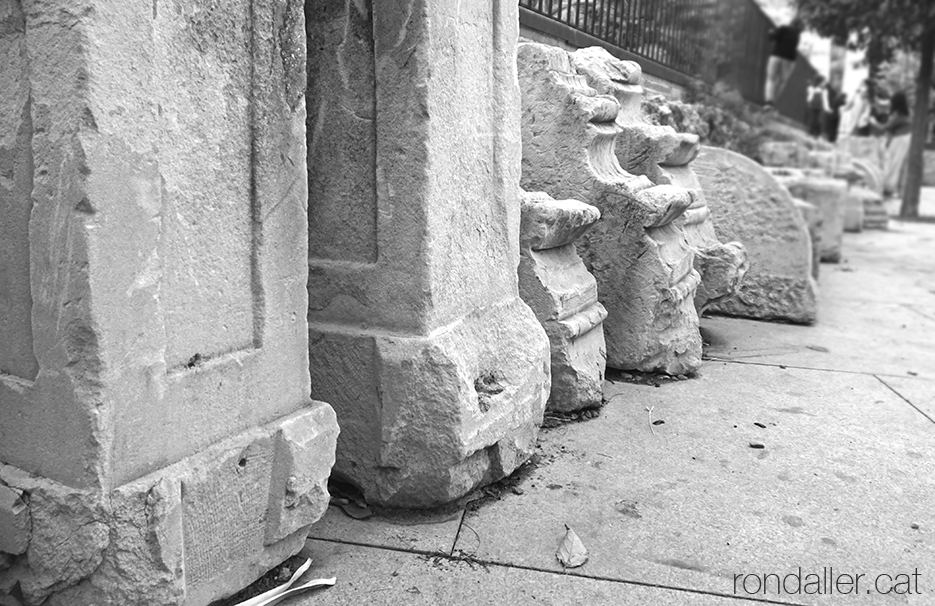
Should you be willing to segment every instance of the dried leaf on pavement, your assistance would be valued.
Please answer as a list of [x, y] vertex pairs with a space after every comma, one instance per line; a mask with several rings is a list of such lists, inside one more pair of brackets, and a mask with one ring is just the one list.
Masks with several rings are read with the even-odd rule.
[[588, 551], [578, 536], [571, 528], [566, 525], [566, 533], [564, 538], [556, 553], [556, 557], [565, 568], [574, 568], [582, 565], [588, 560]]

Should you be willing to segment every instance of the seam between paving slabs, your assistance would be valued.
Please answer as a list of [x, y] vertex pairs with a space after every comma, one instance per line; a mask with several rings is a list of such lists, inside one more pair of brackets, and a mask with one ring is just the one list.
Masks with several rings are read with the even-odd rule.
[[[799, 366], [783, 363], [752, 362], [744, 360], [713, 357], [704, 357], [703, 362], [716, 362], [740, 364], [774, 367], [786, 369], [806, 370], [870, 376], [880, 379], [880, 377], [903, 378], [908, 378], [903, 375], [890, 373], [873, 373], [869, 372], [839, 369], [821, 368]], [[924, 377], [911, 377], [916, 379], [925, 381], [930, 380]]]
[[935, 420], [917, 406], [895, 388], [887, 383], [881, 376], [874, 375], [880, 382], [899, 397], [932, 423], [935, 423]]
[[481, 559], [471, 556], [449, 556], [442, 552], [413, 549], [412, 550], [382, 545], [374, 545], [352, 541], [322, 538], [313, 540], [395, 552], [403, 554], [426, 556], [436, 558], [440, 558], [454, 562], [464, 562], [470, 564], [477, 564], [485, 567], [489, 566], [522, 570], [544, 573], [552, 575], [574, 577], [584, 580], [593, 580], [658, 589], [750, 602], [783, 606], [808, 606], [807, 604], [743, 596], [669, 585], [633, 580], [622, 579], [596, 575], [587, 575], [558, 571], [530, 566], [504, 563], [490, 560]]
[[454, 540], [449, 551], [449, 557], [454, 557], [454, 552], [460, 537], [461, 531], [465, 523], [465, 519], [467, 511], [466, 509], [461, 511], [461, 519], [460, 517], [458, 528], [455, 534]]

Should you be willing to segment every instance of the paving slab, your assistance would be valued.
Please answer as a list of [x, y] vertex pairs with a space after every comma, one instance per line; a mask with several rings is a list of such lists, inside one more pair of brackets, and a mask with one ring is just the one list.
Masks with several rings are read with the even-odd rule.
[[819, 312], [817, 324], [808, 327], [713, 317], [703, 318], [701, 325], [711, 343], [706, 355], [713, 358], [757, 363], [896, 376], [914, 375], [935, 379], [935, 349], [931, 344], [935, 329], [935, 273], [931, 259], [935, 253], [935, 225], [895, 221], [893, 230], [848, 234], [844, 241], [844, 259], [840, 265], [822, 265]]
[[894, 377], [879, 377], [882, 381], [924, 414], [935, 422], [935, 382], [926, 379]]
[[[454, 552], [508, 565], [561, 571], [554, 554], [568, 523], [590, 550], [590, 561], [570, 574], [731, 594], [734, 574], [820, 573], [825, 568], [870, 575], [920, 572], [931, 588], [935, 569], [935, 425], [873, 376], [709, 361], [695, 380], [668, 383], [659, 388], [629, 384], [608, 385], [604, 393], [611, 400], [597, 419], [543, 432], [537, 469], [521, 483], [522, 495], [510, 494], [467, 515]], [[860, 604], [912, 603], [869, 593], [858, 598]], [[830, 596], [797, 598], [804, 603], [826, 603]], [[651, 427], [650, 418], [666, 423]]]
[[842, 264], [837, 266], [822, 264], [819, 279], [823, 303], [829, 298], [871, 300], [887, 302], [899, 301], [931, 301], [935, 294], [935, 275], [931, 261], [935, 248], [935, 228], [932, 224], [892, 221], [892, 229], [847, 235], [844, 241], [844, 254]]
[[521, 605], [612, 604], [616, 606], [733, 606], [750, 603], [728, 598], [655, 587], [649, 587], [551, 572], [536, 571], [397, 552], [330, 542], [310, 540], [302, 554], [313, 558], [313, 565], [305, 579], [337, 577], [336, 586], [290, 601], [290, 606], [371, 605], [411, 605], [498, 604]]
[[935, 380], [935, 349], [932, 345], [932, 336], [935, 332], [935, 322], [900, 304], [881, 304], [853, 301], [846, 307], [842, 307], [836, 316], [819, 313], [819, 323], [812, 327], [756, 322], [738, 319], [715, 317], [701, 319], [702, 335], [710, 345], [706, 350], [706, 358], [804, 368], [896, 376], [918, 376]]
[[403, 511], [380, 514], [364, 520], [352, 519], [336, 506], [332, 505], [323, 517], [311, 527], [309, 538], [330, 540], [362, 545], [376, 546], [409, 551], [450, 554], [453, 548], [463, 514], [462, 509], [442, 513], [438, 512]]

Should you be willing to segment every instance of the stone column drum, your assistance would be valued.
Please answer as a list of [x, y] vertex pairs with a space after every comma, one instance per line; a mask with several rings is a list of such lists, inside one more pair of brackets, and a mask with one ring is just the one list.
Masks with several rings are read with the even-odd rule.
[[335, 472], [360, 487], [369, 503], [395, 507], [432, 507], [458, 498], [480, 484], [507, 476], [533, 453], [549, 390], [549, 341], [542, 327], [518, 294], [519, 232], [519, 93], [516, 83], [517, 3], [509, 0], [455, 3], [444, 0], [413, 0], [404, 10], [394, 3], [374, 2], [370, 12], [359, 3], [312, 0], [306, 4], [308, 47], [309, 310], [312, 394], [334, 404], [341, 428]]
[[620, 130], [615, 121], [620, 107], [615, 97], [597, 94], [573, 68], [567, 51], [541, 44], [525, 43], [519, 45], [519, 73], [523, 105], [523, 161], [522, 186], [528, 190], [542, 190], [555, 198], [575, 198], [599, 208], [603, 218], [577, 241], [579, 252], [598, 283], [599, 298], [609, 314], [604, 323], [608, 367], [677, 374], [694, 372], [701, 364], [701, 342], [693, 299], [701, 277], [693, 267], [693, 252], [677, 219], [695, 200], [690, 190], [668, 185], [654, 186], [648, 178], [629, 174], [621, 168], [612, 150]]
[[309, 398], [306, 254], [303, 13], [301, 5], [262, 0], [192, 1], [181, 3], [80, 0], [73, 2], [0, 0], [0, 294], [0, 595], [17, 587], [27, 605], [69, 606], [90, 605], [202, 606], [245, 586], [304, 546], [309, 527], [325, 511], [338, 428], [332, 408]]
[[699, 316], [709, 306], [727, 299], [737, 291], [748, 267], [745, 250], [740, 242], [722, 243], [718, 240], [703, 191], [690, 163], [697, 156], [700, 146], [698, 135], [676, 132], [672, 127], [651, 125], [645, 118], [641, 107], [643, 96], [641, 68], [637, 62], [619, 60], [602, 47], [588, 47], [571, 53], [572, 64], [594, 90], [615, 97], [622, 107], [615, 120], [620, 130], [614, 149], [621, 167], [629, 173], [646, 176], [656, 185], [674, 185], [692, 190], [694, 197], [691, 206], [676, 220], [683, 228], [687, 241], [694, 249], [694, 266], [701, 278], [694, 300]]
[[519, 292], [522, 298], [531, 308], [545, 329], [551, 344], [551, 391], [546, 408], [564, 412], [601, 406], [606, 354], [602, 323], [608, 313], [598, 301], [597, 284], [578, 255], [573, 242], [600, 218], [599, 209], [575, 200], [555, 200], [543, 192], [521, 192], [522, 212], [520, 239]]
[[821, 248], [822, 216], [820, 209], [814, 205], [801, 199], [793, 198], [793, 203], [800, 213], [807, 225], [811, 243], [812, 271], [812, 275], [815, 280], [819, 280], [820, 268], [820, 260], [818, 252]]
[[843, 238], [845, 227], [846, 203], [848, 184], [844, 180], [825, 177], [818, 171], [801, 170], [769, 167], [768, 169], [781, 184], [787, 188], [792, 196], [806, 201], [818, 207], [822, 215], [822, 226], [821, 247], [818, 253], [821, 262], [837, 263], [841, 261]]

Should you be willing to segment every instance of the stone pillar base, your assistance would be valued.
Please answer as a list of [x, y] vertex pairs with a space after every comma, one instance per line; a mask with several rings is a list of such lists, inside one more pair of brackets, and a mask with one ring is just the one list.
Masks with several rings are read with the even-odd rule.
[[390, 507], [427, 508], [455, 500], [479, 485], [507, 476], [533, 453], [549, 390], [548, 340], [532, 312], [518, 297], [424, 335], [411, 335], [319, 325], [310, 330], [310, 363], [314, 397], [331, 399], [342, 425], [335, 472], [360, 487], [369, 503]]
[[202, 606], [244, 587], [304, 547], [310, 520], [318, 520], [328, 505], [327, 479], [330, 473], [338, 430], [333, 409], [323, 402], [310, 402], [306, 408], [261, 427], [253, 428], [172, 465], [121, 486], [104, 495], [96, 491], [77, 490], [6, 465], [0, 467], [0, 492], [17, 497], [7, 508], [0, 498], [0, 521], [15, 513], [15, 520], [27, 520], [19, 540], [9, 542], [22, 548], [0, 573], [0, 591], [8, 593], [17, 582], [28, 605], [63, 606], [94, 605]]

